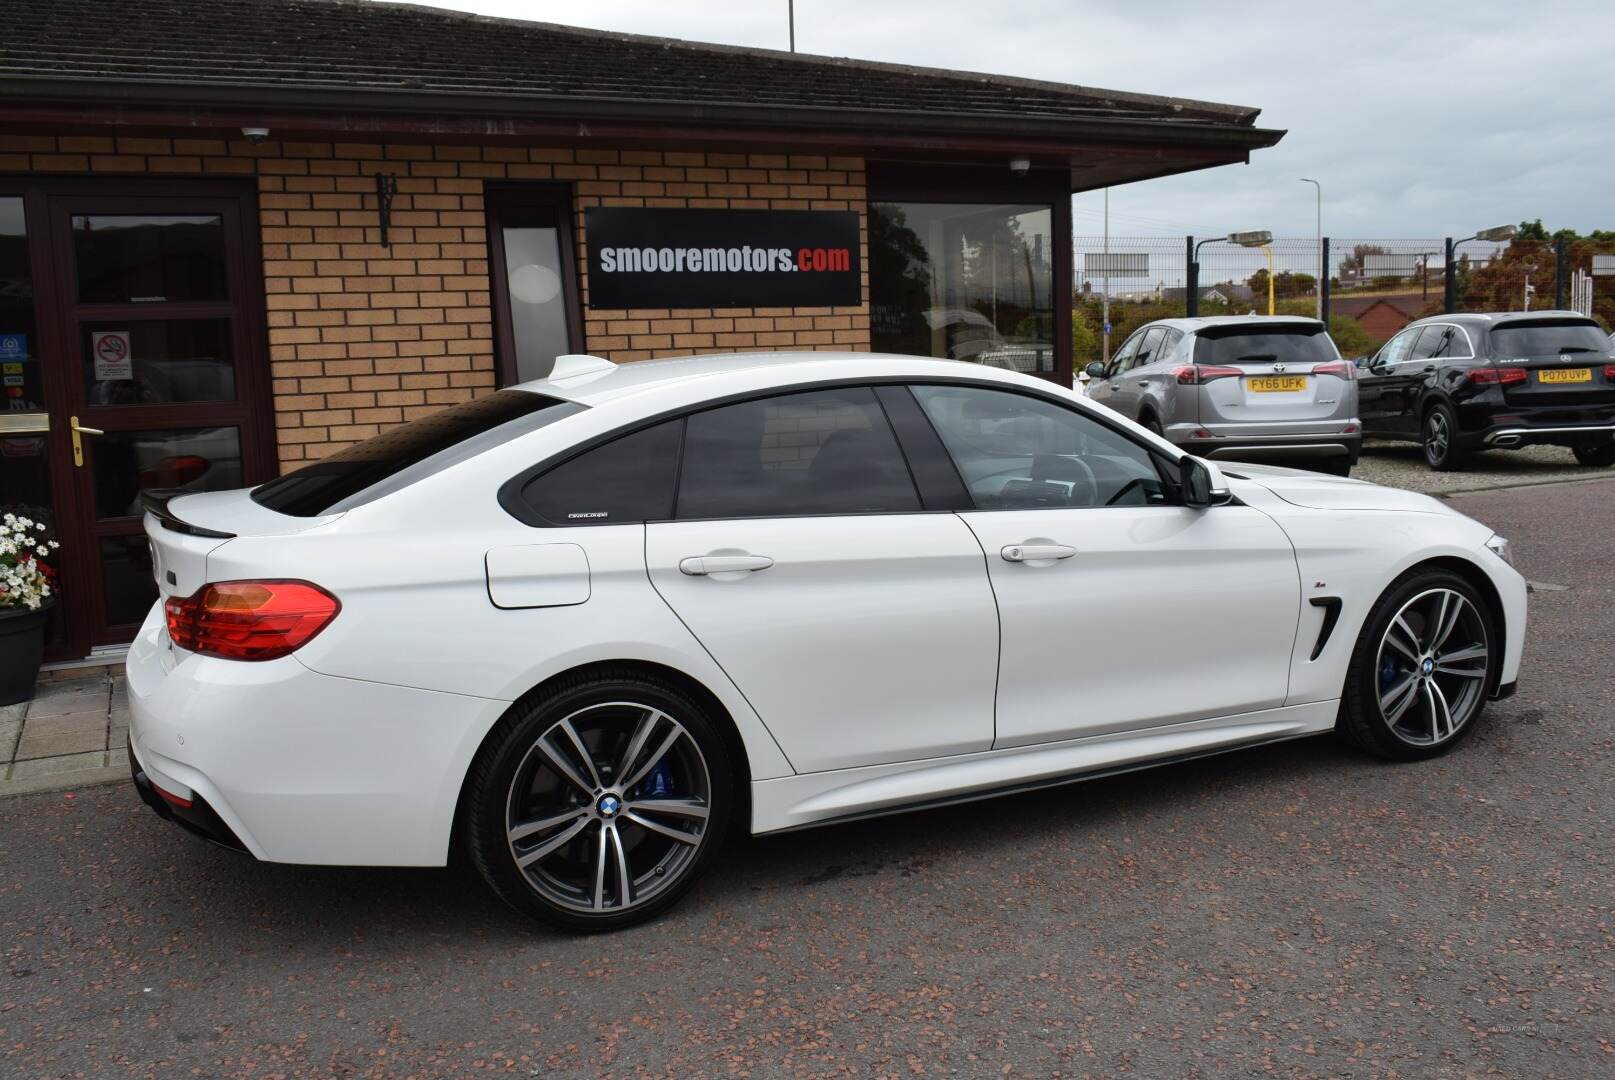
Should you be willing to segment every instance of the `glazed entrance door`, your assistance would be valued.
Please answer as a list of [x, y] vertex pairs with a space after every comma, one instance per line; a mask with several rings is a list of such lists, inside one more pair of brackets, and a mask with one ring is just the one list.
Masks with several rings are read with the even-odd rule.
[[49, 655], [62, 659], [129, 640], [157, 596], [138, 498], [149, 489], [222, 490], [259, 482], [274, 474], [255, 211], [252, 189], [233, 185], [165, 183], [159, 187], [137, 179], [0, 180], [0, 371], [4, 372], [5, 410], [0, 415], [0, 504], [45, 508], [61, 542], [59, 597]]

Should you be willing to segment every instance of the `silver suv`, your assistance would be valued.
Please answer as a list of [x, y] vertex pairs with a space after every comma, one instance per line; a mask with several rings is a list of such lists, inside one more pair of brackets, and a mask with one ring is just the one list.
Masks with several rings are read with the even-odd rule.
[[1354, 366], [1341, 357], [1321, 321], [1290, 316], [1227, 316], [1160, 320], [1146, 325], [1130, 336], [1107, 364], [1089, 364], [1086, 396], [1146, 426], [1197, 456], [1246, 460], [1301, 459], [1311, 468], [1347, 476], [1358, 459], [1362, 440]]

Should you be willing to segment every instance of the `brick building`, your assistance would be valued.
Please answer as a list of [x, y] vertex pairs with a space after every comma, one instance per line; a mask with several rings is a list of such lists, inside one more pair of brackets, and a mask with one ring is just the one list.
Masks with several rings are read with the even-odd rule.
[[51, 652], [61, 658], [126, 641], [154, 596], [136, 501], [144, 488], [217, 489], [256, 483], [452, 402], [545, 373], [557, 354], [586, 351], [621, 362], [700, 352], [815, 349], [900, 351], [975, 360], [1069, 381], [1071, 265], [1070, 193], [1244, 160], [1283, 134], [1255, 127], [1255, 109], [991, 76], [681, 42], [345, 0], [12, 0], [0, 54], [0, 346], [8, 408], [0, 414], [0, 503], [44, 510], [64, 540], [63, 587]]

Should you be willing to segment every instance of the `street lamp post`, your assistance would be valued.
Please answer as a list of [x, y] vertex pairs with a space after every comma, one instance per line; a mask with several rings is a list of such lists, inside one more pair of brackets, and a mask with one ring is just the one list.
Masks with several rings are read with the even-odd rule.
[[1323, 304], [1324, 282], [1327, 275], [1322, 239], [1321, 216], [1321, 182], [1310, 178], [1300, 178], [1300, 182], [1312, 183], [1316, 190], [1316, 230], [1315, 234], [1318, 256], [1318, 276], [1316, 284], [1317, 316], [1320, 321], [1324, 318]]
[[1510, 240], [1518, 234], [1518, 227], [1514, 225], [1505, 225], [1478, 231], [1474, 236], [1457, 241], [1447, 238], [1445, 245], [1444, 290], [1444, 311], [1449, 314], [1454, 312], [1456, 304], [1455, 278], [1456, 270], [1456, 249], [1459, 244], [1473, 240], [1483, 240], [1491, 242], [1500, 242]]
[[[1199, 251], [1205, 244], [1215, 242], [1228, 242], [1249, 248], [1262, 248], [1271, 244], [1272, 236], [1270, 231], [1235, 232], [1223, 237], [1215, 237], [1202, 240], [1195, 244], [1187, 275], [1189, 286], [1186, 302], [1187, 311], [1192, 315], [1198, 314], [1198, 297], [1200, 266]], [[1269, 264], [1270, 308], [1272, 291], [1272, 255], [1270, 250], [1268, 254]]]

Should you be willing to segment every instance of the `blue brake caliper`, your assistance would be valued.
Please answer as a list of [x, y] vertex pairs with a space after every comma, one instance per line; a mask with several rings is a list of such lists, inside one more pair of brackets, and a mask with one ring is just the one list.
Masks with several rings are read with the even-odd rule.
[[653, 798], [664, 798], [672, 794], [671, 779], [671, 769], [665, 760], [658, 763], [645, 778], [642, 783], [642, 793], [644, 797]]

